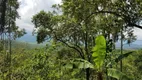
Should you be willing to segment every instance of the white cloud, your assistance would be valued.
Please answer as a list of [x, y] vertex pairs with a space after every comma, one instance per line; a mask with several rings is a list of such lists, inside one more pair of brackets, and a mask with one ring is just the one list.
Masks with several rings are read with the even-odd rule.
[[136, 28], [134, 29], [134, 33], [137, 37], [137, 40], [142, 40], [142, 29]]
[[57, 4], [61, 3], [61, 0], [18, 0], [19, 3], [20, 1], [20, 8], [18, 10], [20, 17], [21, 15], [20, 19], [18, 19], [17, 18], [16, 23], [20, 28], [24, 28], [28, 31], [32, 32], [32, 31], [34, 27], [31, 21], [32, 16], [42, 10], [48, 11], [52, 11], [54, 9], [51, 8], [53, 4]]

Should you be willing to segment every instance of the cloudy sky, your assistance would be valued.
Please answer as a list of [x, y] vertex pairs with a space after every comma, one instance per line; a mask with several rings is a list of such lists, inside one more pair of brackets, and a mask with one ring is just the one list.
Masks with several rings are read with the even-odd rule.
[[[32, 16], [42, 10], [48, 11], [52, 11], [52, 8], [51, 8], [53, 4], [57, 4], [61, 3], [61, 0], [18, 0], [20, 3], [20, 8], [18, 10], [19, 14], [21, 17], [21, 18], [16, 20], [17, 25], [21, 28], [25, 28], [28, 33], [31, 33], [33, 30], [34, 26], [31, 22], [31, 20]], [[136, 28], [135, 31], [135, 35], [137, 35], [138, 40], [142, 40], [142, 30]]]
[[25, 28], [28, 32], [31, 31], [29, 32], [33, 31], [33, 27], [34, 27], [32, 23], [31, 24], [31, 20], [32, 16], [42, 10], [48, 11], [52, 11], [52, 8], [51, 8], [53, 4], [57, 4], [61, 3], [61, 0], [18, 0], [20, 3], [20, 8], [18, 10], [20, 17], [21, 15], [20, 19], [17, 19], [16, 21], [17, 25], [21, 28]]

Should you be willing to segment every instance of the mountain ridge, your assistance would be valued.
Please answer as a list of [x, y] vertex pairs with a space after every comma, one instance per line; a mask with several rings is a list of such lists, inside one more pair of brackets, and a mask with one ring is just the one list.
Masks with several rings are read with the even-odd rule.
[[[33, 37], [32, 33], [28, 32], [28, 33], [20, 38], [17, 39], [17, 41], [27, 42], [28, 43], [33, 44], [37, 44], [36, 38], [35, 34]], [[130, 45], [125, 43], [124, 41], [124, 46], [123, 44], [125, 50], [126, 49], [141, 49], [142, 47], [142, 40], [136, 40], [136, 41], [130, 44]], [[120, 48], [120, 44], [121, 44], [119, 41], [114, 44], [116, 44], [116, 48], [119, 49]], [[44, 44], [45, 44], [45, 43], [44, 42]]]

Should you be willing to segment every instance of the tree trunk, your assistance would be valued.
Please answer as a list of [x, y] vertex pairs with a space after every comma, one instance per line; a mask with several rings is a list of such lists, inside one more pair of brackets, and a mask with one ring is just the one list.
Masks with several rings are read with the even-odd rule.
[[103, 80], [102, 73], [100, 72], [98, 72], [98, 80]]
[[[88, 27], [86, 24], [86, 28], [85, 39], [85, 52], [87, 56], [87, 59], [90, 63], [90, 55], [88, 51], [88, 29], [87, 31]], [[90, 76], [90, 68], [87, 68], [86, 71], [86, 80], [89, 80]]]
[[86, 80], [89, 80], [90, 76], [90, 68], [87, 68], [86, 71]]
[[[123, 31], [122, 33], [123, 29], [121, 29], [121, 56], [123, 53]], [[122, 59], [120, 62], [120, 70], [122, 73]]]

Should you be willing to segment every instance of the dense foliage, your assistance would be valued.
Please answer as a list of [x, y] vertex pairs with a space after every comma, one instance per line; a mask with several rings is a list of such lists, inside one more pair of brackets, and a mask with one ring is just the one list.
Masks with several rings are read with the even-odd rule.
[[[15, 21], [19, 16], [17, 10], [19, 7], [19, 3], [15, 0], [2, 0], [0, 3], [3, 6], [0, 6], [0, 34], [1, 38], [0, 42], [0, 79], [5, 80], [142, 80], [141, 74], [142, 75], [141, 69], [142, 67], [141, 60], [142, 62], [141, 55], [142, 57], [141, 50], [123, 50], [123, 43], [125, 40], [129, 44], [136, 40], [136, 37], [133, 32], [134, 31], [134, 27], [142, 29], [141, 23], [142, 11], [142, 0], [62, 0], [62, 3], [57, 5], [57, 4], [53, 5], [54, 12], [41, 11], [33, 16], [32, 21], [35, 27], [34, 33], [36, 34], [37, 39], [37, 43], [42, 43], [48, 41], [45, 47], [41, 46], [36, 48], [32, 46], [25, 43], [20, 43], [11, 41], [24, 35], [25, 29], [19, 30], [18, 26], [16, 26]], [[115, 42], [121, 41], [121, 49], [119, 50], [115, 48]]]
[[[11, 65], [12, 72], [11, 76], [13, 80], [28, 80], [26, 79], [33, 80], [85, 80], [85, 68], [91, 68], [92, 71], [91, 72], [92, 74], [90, 78], [93, 80], [96, 80], [97, 78], [97, 74], [99, 74], [95, 71], [98, 69], [91, 65], [96, 65], [94, 64], [90, 64], [90, 63], [80, 59], [78, 55], [76, 55], [76, 52], [60, 43], [61, 44], [52, 45], [48, 45], [44, 48], [29, 49], [25, 49], [22, 47], [14, 48], [12, 51], [12, 67]], [[108, 75], [112, 76], [116, 78], [121, 78], [118, 76], [122, 75], [126, 75], [122, 78], [126, 77], [126, 76], [131, 78], [131, 80], [140, 80], [142, 79], [141, 74], [142, 76], [141, 67], [142, 66], [141, 61], [142, 59], [140, 58], [142, 50], [136, 50], [136, 52], [130, 55], [123, 59], [123, 73], [118, 73], [120, 68], [118, 62], [115, 62], [115, 59], [120, 55], [120, 51], [118, 50], [113, 52], [112, 56], [111, 56], [113, 60], [111, 62], [107, 62], [110, 63], [106, 66], [111, 66], [111, 63], [113, 68], [114, 69], [110, 69], [107, 70], [110, 71]], [[7, 80], [9, 75], [9, 73], [5, 71], [7, 71], [8, 67], [6, 67], [7, 60], [3, 51], [1, 51], [0, 58], [0, 79], [3, 80]], [[102, 73], [106, 72], [105, 71], [105, 67], [102, 66]], [[125, 50], [124, 53], [130, 52], [129, 50]], [[106, 77], [104, 73], [103, 78], [107, 78]], [[117, 71], [115, 70], [118, 70], [117, 73], [113, 73]], [[126, 80], [130, 80], [128, 79], [123, 79]]]

